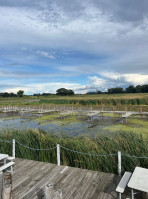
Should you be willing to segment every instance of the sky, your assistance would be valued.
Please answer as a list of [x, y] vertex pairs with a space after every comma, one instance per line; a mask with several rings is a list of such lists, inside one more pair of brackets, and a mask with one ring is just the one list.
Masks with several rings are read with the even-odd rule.
[[25, 94], [42, 93], [55, 93], [57, 89], [62, 88], [72, 89], [76, 93], [85, 93], [89, 91], [96, 91], [98, 90], [105, 91], [109, 88], [116, 87], [121, 87], [125, 88], [131, 85], [148, 84], [148, 0], [95, 0], [41, 0], [0, 0], [0, 92], [12, 92], [16, 93], [20, 89], [25, 91]]

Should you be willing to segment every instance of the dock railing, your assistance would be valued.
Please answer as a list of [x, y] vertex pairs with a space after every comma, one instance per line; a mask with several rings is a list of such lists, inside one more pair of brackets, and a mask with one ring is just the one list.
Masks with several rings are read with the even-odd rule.
[[131, 158], [147, 159], [148, 157], [140, 156], [131, 155], [127, 154], [121, 153], [121, 151], [116, 152], [118, 153], [110, 154], [94, 154], [82, 152], [70, 149], [63, 146], [60, 146], [60, 144], [58, 144], [54, 147], [49, 148], [45, 149], [41, 149], [33, 148], [27, 146], [14, 139], [11, 140], [13, 141], [9, 140], [0, 140], [0, 142], [12, 143], [12, 157], [16, 158], [16, 144], [17, 144], [28, 149], [35, 151], [47, 151], [51, 150], [56, 149], [57, 153], [56, 151], [57, 157], [57, 166], [60, 166], [61, 164], [60, 156], [60, 152], [62, 149], [68, 151], [75, 153], [76, 153], [89, 156], [103, 157], [110, 156], [117, 156], [118, 161], [117, 165], [118, 171], [118, 175], [121, 176], [122, 170], [122, 158], [123, 156]]

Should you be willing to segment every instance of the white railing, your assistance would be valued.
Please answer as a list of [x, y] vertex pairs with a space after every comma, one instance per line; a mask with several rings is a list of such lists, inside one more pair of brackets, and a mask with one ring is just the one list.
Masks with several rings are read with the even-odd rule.
[[143, 159], [148, 158], [148, 157], [141, 156], [137, 156], [125, 154], [122, 154], [121, 151], [119, 151], [115, 154], [92, 154], [78, 151], [67, 148], [63, 146], [60, 146], [60, 144], [58, 144], [54, 147], [53, 147], [46, 149], [40, 149], [29, 147], [25, 145], [14, 139], [12, 141], [4, 140], [0, 140], [0, 142], [12, 143], [12, 157], [16, 158], [15, 157], [15, 153], [16, 143], [28, 149], [36, 151], [46, 151], [56, 149], [57, 151], [57, 165], [59, 166], [61, 165], [60, 156], [60, 149], [64, 149], [68, 151], [84, 155], [91, 156], [101, 157], [112, 156], [118, 156], [118, 175], [121, 176], [122, 168], [121, 166], [122, 162], [122, 156], [133, 158], [141, 158], [139, 159], [145, 158]]

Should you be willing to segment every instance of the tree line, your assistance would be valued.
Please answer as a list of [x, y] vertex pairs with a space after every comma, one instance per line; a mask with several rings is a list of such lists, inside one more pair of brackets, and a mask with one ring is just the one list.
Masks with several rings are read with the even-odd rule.
[[125, 89], [125, 90], [121, 87], [112, 88], [108, 89], [108, 93], [148, 93], [148, 85], [139, 85], [135, 86], [131, 85], [126, 88]]
[[[135, 86], [131, 85], [126, 88], [125, 89], [121, 87], [117, 87], [108, 89], [108, 91], [106, 92], [97, 91], [91, 92], [91, 91], [86, 93], [87, 95], [98, 94], [108, 94], [125, 93], [148, 93], [148, 84], [144, 85], [139, 85]], [[64, 88], [58, 88], [60, 89], [56, 90], [56, 95], [65, 96], [70, 96], [75, 94], [73, 90]], [[23, 90], [19, 90], [17, 93], [17, 94], [12, 93], [12, 92], [10, 93], [6, 92], [0, 93], [0, 97], [22, 97], [24, 96], [24, 92]], [[48, 96], [52, 94], [53, 93], [41, 93], [43, 94], [38, 93], [34, 93], [33, 96]]]
[[108, 89], [108, 91], [106, 92], [97, 91], [95, 92], [88, 92], [85, 94], [98, 94], [103, 93], [101, 94], [105, 93], [103, 94], [109, 94], [124, 93], [148, 93], [148, 85], [139, 85], [135, 86], [131, 85], [126, 88], [125, 89], [121, 87], [117, 87]]
[[6, 92], [0, 93], [0, 97], [23, 97], [24, 93], [24, 91], [22, 90], [20, 90], [16, 93], [18, 94], [16, 94], [12, 92], [10, 93]]
[[[66, 96], [67, 95], [74, 95], [75, 94], [73, 90], [64, 88], [59, 88], [61, 89], [56, 90], [56, 95]], [[51, 93], [41, 93], [43, 94], [38, 93], [40, 94], [35, 94], [32, 96], [47, 96], [53, 94]]]

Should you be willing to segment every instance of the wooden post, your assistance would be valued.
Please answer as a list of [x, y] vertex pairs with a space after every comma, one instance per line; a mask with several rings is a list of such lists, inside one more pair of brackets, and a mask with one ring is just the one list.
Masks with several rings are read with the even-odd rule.
[[13, 139], [12, 142], [12, 157], [16, 158], [15, 157], [15, 139]]
[[118, 151], [118, 173], [120, 177], [121, 175], [121, 151]]
[[91, 123], [93, 119], [93, 115], [91, 115]]
[[73, 114], [73, 105], [72, 107], [72, 116]]
[[125, 114], [127, 111], [127, 107], [125, 105]]
[[44, 189], [44, 199], [53, 199], [54, 193], [54, 184], [52, 183], [50, 183], [46, 185]]
[[60, 190], [55, 190], [53, 199], [62, 199], [62, 191]]
[[2, 195], [3, 187], [3, 172], [0, 172], [0, 199], [2, 199]]
[[60, 146], [61, 145], [57, 144], [57, 165], [60, 166]]
[[142, 120], [142, 107], [140, 107], [139, 110], [141, 118]]
[[12, 175], [9, 173], [4, 173], [3, 176], [3, 188], [2, 195], [2, 199], [12, 199]]

